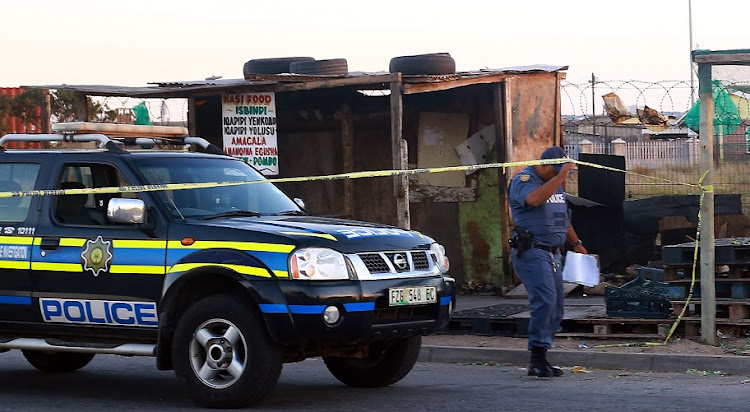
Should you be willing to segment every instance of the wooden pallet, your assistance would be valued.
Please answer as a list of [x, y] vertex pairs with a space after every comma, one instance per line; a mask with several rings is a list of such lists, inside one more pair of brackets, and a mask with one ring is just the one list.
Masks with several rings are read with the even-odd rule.
[[[746, 320], [750, 321], [750, 300], [734, 300], [726, 299], [722, 300], [718, 299], [716, 301], [717, 310], [716, 315], [717, 319], [724, 318], [733, 321]], [[701, 311], [701, 300], [691, 300], [685, 312], [686, 316], [693, 315], [700, 315]], [[681, 313], [687, 302], [683, 300], [684, 301], [672, 301], [672, 305], [675, 315], [679, 315]], [[727, 316], [721, 316], [725, 314]]]

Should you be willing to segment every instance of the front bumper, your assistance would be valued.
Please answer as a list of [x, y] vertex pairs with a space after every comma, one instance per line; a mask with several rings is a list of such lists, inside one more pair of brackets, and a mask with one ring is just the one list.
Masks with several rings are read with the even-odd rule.
[[[359, 344], [427, 334], [434, 332], [447, 325], [454, 307], [456, 290], [453, 279], [441, 276], [363, 281], [280, 281], [279, 286], [286, 302], [264, 303], [259, 305], [273, 340], [282, 344], [304, 344], [312, 342], [328, 344]], [[437, 303], [403, 306], [389, 306], [388, 292], [391, 287], [435, 286], [437, 294]], [[327, 325], [323, 318], [323, 311], [330, 305], [337, 306], [341, 315], [340, 320], [333, 325]]]

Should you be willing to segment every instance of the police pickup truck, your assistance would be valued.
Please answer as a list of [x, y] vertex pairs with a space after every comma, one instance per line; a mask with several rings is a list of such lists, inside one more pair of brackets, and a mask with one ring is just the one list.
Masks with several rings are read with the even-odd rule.
[[[421, 345], [421, 337], [447, 324], [455, 303], [455, 281], [446, 274], [449, 265], [442, 246], [421, 233], [379, 224], [307, 215], [298, 199], [292, 200], [249, 165], [228, 155], [203, 139], [140, 137], [143, 126], [107, 134], [92, 132], [91, 123], [60, 125], [55, 134], [7, 135], [0, 138], [0, 352], [19, 348], [31, 365], [44, 372], [72, 372], [87, 365], [96, 354], [153, 356], [159, 370], [173, 370], [199, 404], [211, 407], [243, 407], [258, 402], [274, 389], [284, 364], [321, 356], [330, 372], [343, 383], [355, 387], [383, 387], [399, 381], [414, 367]], [[9, 149], [17, 141], [45, 142], [49, 149]], [[90, 148], [69, 147], [88, 144]]]

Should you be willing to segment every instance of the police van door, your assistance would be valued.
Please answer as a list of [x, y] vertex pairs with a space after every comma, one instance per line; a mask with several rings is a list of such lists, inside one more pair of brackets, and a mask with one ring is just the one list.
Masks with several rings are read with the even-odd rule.
[[[33, 320], [32, 289], [30, 273], [31, 250], [37, 219], [36, 206], [41, 199], [38, 197], [2, 197], [0, 201], [0, 322], [22, 322], [27, 323]], [[0, 165], [0, 192], [16, 192], [33, 190], [40, 174], [41, 164], [34, 162], [9, 162], [3, 161]]]
[[[166, 222], [155, 222], [155, 213], [147, 215], [150, 226], [110, 222], [107, 217], [107, 206], [110, 199], [116, 197], [128, 197], [144, 200], [148, 206], [151, 197], [132, 193], [104, 194], [88, 193], [46, 197], [46, 210], [37, 229], [31, 266], [36, 285], [41, 320], [44, 324], [97, 326], [111, 329], [108, 334], [121, 330], [124, 335], [132, 336], [132, 327], [155, 333], [157, 324], [156, 303], [160, 296], [165, 273], [166, 233]], [[51, 175], [50, 185], [61, 190], [127, 186], [133, 179], [111, 164], [89, 163], [69, 163], [61, 166], [58, 172]]]

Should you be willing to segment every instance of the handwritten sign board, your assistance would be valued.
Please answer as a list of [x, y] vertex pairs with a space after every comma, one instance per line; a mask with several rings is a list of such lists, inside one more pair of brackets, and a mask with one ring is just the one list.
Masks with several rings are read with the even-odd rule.
[[227, 94], [222, 97], [222, 119], [223, 141], [224, 151], [247, 162], [265, 175], [279, 175], [275, 94], [271, 92], [264, 93]]

